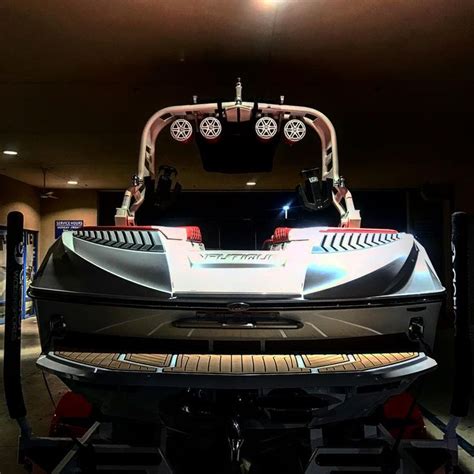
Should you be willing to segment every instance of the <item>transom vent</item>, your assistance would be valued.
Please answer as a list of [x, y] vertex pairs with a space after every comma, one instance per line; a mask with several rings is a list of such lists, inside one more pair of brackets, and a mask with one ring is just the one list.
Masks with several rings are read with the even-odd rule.
[[325, 234], [320, 245], [312, 248], [312, 253], [335, 252], [341, 251], [360, 250], [375, 247], [393, 242], [399, 240], [402, 236], [398, 233], [334, 233], [334, 234]]
[[78, 230], [72, 235], [76, 238], [93, 243], [110, 247], [136, 251], [157, 252], [163, 252], [164, 250], [160, 239], [159, 232], [155, 231], [146, 231], [140, 230], [136, 231], [114, 230]]

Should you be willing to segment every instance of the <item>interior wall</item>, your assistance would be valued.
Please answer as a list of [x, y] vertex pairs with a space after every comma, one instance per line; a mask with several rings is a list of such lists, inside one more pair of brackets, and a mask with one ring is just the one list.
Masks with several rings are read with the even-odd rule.
[[41, 201], [41, 224], [39, 238], [39, 251], [40, 263], [55, 239], [55, 220], [84, 220], [84, 225], [93, 226], [97, 225], [97, 192], [93, 190], [73, 190], [56, 190], [55, 193], [58, 199], [46, 199]]
[[39, 190], [35, 187], [0, 174], [0, 225], [6, 225], [8, 213], [12, 211], [19, 211], [23, 213], [24, 217], [24, 227], [29, 230], [36, 231], [40, 231], [40, 203]]
[[467, 212], [474, 215], [474, 200], [472, 194], [472, 182], [466, 181], [464, 182], [459, 182], [455, 187], [455, 209], [453, 210]]

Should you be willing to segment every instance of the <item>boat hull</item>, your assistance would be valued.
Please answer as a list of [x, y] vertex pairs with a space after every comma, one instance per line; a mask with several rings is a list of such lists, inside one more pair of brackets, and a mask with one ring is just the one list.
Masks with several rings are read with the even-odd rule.
[[444, 291], [422, 246], [411, 235], [389, 231], [344, 231], [325, 228], [294, 229], [285, 242], [274, 243], [269, 251], [213, 251], [189, 240], [183, 228], [88, 229], [64, 234], [47, 256], [30, 290], [36, 305], [43, 354], [38, 361], [39, 367], [60, 377], [71, 389], [83, 393], [103, 413], [158, 421], [161, 404], [197, 390], [212, 399], [222, 392], [238, 392], [237, 397], [274, 401], [275, 392], [284, 393], [285, 403], [276, 411], [289, 413], [299, 406], [301, 391], [316, 404], [306, 414], [306, 423], [320, 424], [366, 415], [387, 398], [404, 390], [419, 376], [435, 368], [437, 363], [429, 357], [434, 341]]
[[294, 310], [290, 303], [249, 304], [244, 313], [231, 313], [226, 306], [190, 303], [179, 305], [175, 302], [167, 307], [139, 307], [107, 302], [90, 303], [40, 299], [36, 300], [43, 351], [72, 347], [95, 351], [106, 348], [113, 351], [138, 349], [155, 352], [160, 349], [167, 351], [170, 346], [178, 350], [196, 352], [279, 353], [308, 351], [312, 352], [367, 351], [387, 350], [387, 344], [395, 344], [390, 349], [401, 350], [418, 348], [410, 331], [414, 320], [423, 326], [423, 339], [429, 347], [433, 346], [441, 301], [434, 301], [421, 297], [417, 300], [387, 303], [367, 302], [350, 305], [328, 305], [294, 304]]

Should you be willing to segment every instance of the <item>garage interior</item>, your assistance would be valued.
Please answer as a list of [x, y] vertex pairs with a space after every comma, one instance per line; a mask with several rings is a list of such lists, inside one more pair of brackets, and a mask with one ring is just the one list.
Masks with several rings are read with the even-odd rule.
[[[156, 111], [169, 106], [234, 100], [236, 80], [241, 79], [243, 101], [293, 104], [317, 109], [330, 118], [337, 133], [340, 168], [362, 216], [362, 228], [395, 230], [412, 235], [424, 247], [446, 292], [437, 327], [433, 356], [439, 367], [421, 378], [408, 390], [422, 416], [426, 438], [442, 440], [449, 422], [456, 367], [451, 218], [454, 211], [467, 212], [469, 229], [473, 229], [472, 150], [474, 95], [474, 3], [468, 0], [385, 0], [249, 0], [63, 1], [5, 0], [0, 6], [0, 97], [3, 111], [0, 115], [0, 324], [2, 365], [5, 327], [6, 233], [8, 213], [16, 210], [24, 215], [24, 260], [22, 322], [22, 386], [33, 434], [48, 437], [59, 402], [70, 389], [54, 375], [35, 366], [41, 351], [36, 310], [27, 289], [64, 225], [114, 226], [114, 216], [136, 170], [143, 126]], [[165, 201], [147, 202], [136, 215], [137, 225], [198, 226], [207, 249], [259, 251], [277, 228], [338, 227], [338, 213], [331, 207], [314, 214], [305, 210], [294, 190], [303, 180], [299, 171], [314, 167], [321, 144], [316, 134], [292, 146], [283, 143], [276, 148], [270, 172], [252, 168], [257, 155], [220, 157], [222, 172], [209, 172], [196, 143], [176, 143], [166, 131], [158, 138], [156, 163], [176, 168], [181, 193], [166, 193]], [[233, 471], [224, 471], [220, 461], [228, 443], [215, 440], [198, 447], [216, 457], [202, 461], [192, 443], [183, 444], [181, 457], [188, 451], [196, 470], [178, 472], [316, 472], [283, 461], [270, 448], [268, 456]], [[0, 473], [24, 473], [26, 469], [17, 462], [18, 429], [3, 399], [0, 405]], [[459, 466], [450, 468], [448, 462], [424, 472], [474, 472], [474, 416], [472, 404], [457, 426]], [[471, 341], [474, 327], [474, 274], [469, 264], [465, 276]], [[285, 439], [281, 453], [294, 453], [300, 447]], [[464, 376], [466, 387], [472, 384], [472, 362]], [[152, 435], [134, 425], [138, 440]], [[474, 250], [473, 230], [469, 230], [468, 252]], [[412, 398], [397, 408], [407, 415]], [[250, 437], [243, 445], [253, 445]]]

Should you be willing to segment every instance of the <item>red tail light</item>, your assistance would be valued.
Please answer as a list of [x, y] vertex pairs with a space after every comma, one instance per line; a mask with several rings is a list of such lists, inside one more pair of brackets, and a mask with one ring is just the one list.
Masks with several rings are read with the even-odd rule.
[[276, 228], [272, 237], [272, 241], [274, 244], [279, 243], [289, 242], [290, 241], [289, 236], [289, 234], [292, 229], [288, 227], [280, 227]]
[[202, 243], [202, 235], [199, 227], [195, 226], [187, 226], [185, 227], [186, 231], [186, 240], [188, 241]]

